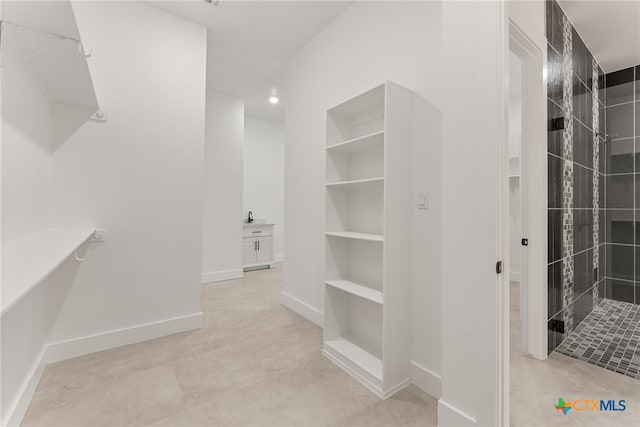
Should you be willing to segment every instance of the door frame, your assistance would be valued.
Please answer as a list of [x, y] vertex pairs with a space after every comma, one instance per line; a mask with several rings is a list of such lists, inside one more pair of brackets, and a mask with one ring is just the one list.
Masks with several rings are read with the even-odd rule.
[[[541, 361], [547, 358], [547, 183], [546, 90], [546, 54], [513, 20], [509, 20], [509, 50], [518, 56], [522, 62], [522, 130], [520, 167], [521, 225], [523, 237], [528, 238], [529, 245], [522, 248], [522, 263], [521, 278], [526, 288], [526, 312], [521, 316], [526, 325], [526, 336], [522, 337], [523, 352]], [[508, 289], [502, 290], [508, 293]]]

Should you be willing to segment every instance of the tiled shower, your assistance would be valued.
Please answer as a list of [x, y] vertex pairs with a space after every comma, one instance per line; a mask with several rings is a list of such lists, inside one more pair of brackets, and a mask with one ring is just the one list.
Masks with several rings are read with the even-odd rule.
[[604, 281], [604, 274], [600, 267], [601, 252], [599, 219], [602, 196], [603, 176], [600, 172], [600, 162], [602, 147], [601, 139], [598, 135], [604, 127], [604, 100], [600, 85], [604, 73], [557, 3], [553, 1], [547, 3], [548, 158], [548, 295], [549, 351], [555, 349], [570, 331], [586, 317], [602, 297], [599, 292]]
[[636, 304], [640, 303], [640, 206], [640, 65], [605, 74], [556, 1], [546, 1], [548, 108], [548, 334], [548, 352], [555, 350], [636, 377], [640, 360], [633, 359], [638, 340], [640, 313]]
[[640, 65], [606, 74], [604, 80], [606, 129], [607, 139], [604, 152], [606, 160], [603, 165], [605, 187], [604, 222], [602, 241], [605, 243], [605, 270], [604, 296], [611, 299], [640, 304], [640, 228], [637, 224], [640, 220]]

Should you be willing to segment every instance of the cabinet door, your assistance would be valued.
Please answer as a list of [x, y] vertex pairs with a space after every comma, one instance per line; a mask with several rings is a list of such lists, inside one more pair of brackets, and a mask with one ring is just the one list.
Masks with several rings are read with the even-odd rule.
[[248, 265], [255, 264], [257, 260], [257, 240], [252, 238], [244, 238], [243, 241], [243, 264]]
[[258, 242], [257, 261], [258, 263], [267, 262], [272, 262], [272, 237], [265, 237], [256, 239]]

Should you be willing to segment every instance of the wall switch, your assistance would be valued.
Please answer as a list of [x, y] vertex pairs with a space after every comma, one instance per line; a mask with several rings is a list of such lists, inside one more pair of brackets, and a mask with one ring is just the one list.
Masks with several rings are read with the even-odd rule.
[[428, 194], [426, 191], [422, 191], [417, 193], [417, 205], [418, 209], [428, 209]]
[[106, 238], [106, 231], [102, 229], [96, 229], [91, 237], [91, 242], [104, 242]]

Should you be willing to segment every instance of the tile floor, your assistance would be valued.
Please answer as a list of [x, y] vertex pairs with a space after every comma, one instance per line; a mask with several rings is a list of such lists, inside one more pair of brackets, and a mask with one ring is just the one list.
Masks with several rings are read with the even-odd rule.
[[[48, 365], [23, 422], [23, 426], [145, 426], [149, 425], [180, 426], [314, 426], [329, 425], [352, 426], [436, 426], [437, 401], [411, 385], [385, 402], [320, 355], [321, 329], [280, 305], [282, 269], [280, 263], [275, 269], [248, 273], [244, 279], [203, 285], [204, 328], [105, 351]], [[554, 352], [547, 361], [537, 361], [521, 354], [518, 309], [518, 285], [512, 287], [511, 350], [511, 426], [589, 425], [598, 426], [638, 425], [640, 417], [640, 382], [633, 379]], [[557, 397], [626, 399], [628, 410], [622, 413], [576, 414], [563, 415], [553, 408]]]
[[640, 305], [605, 299], [592, 311], [556, 349], [558, 352], [631, 377], [640, 379]]
[[[601, 427], [618, 426], [640, 426], [640, 381], [568, 356], [554, 352], [543, 362], [522, 354], [521, 349], [519, 309], [519, 284], [512, 281], [510, 302], [511, 308], [510, 340], [511, 338], [510, 414], [511, 426], [597, 426]], [[627, 403], [627, 410], [623, 412], [603, 412], [569, 413], [565, 415], [553, 408], [559, 397], [569, 400], [580, 399], [624, 399]]]
[[202, 329], [143, 342], [60, 362], [47, 367], [23, 422], [23, 426], [142, 426], [151, 425], [174, 426], [228, 425], [243, 426], [321, 426], [325, 425], [366, 426], [436, 426], [436, 400], [411, 385], [388, 400], [380, 399], [321, 355], [321, 329], [280, 304], [282, 268], [279, 263], [274, 269], [247, 273], [243, 279], [204, 285], [202, 299], [205, 325]]

